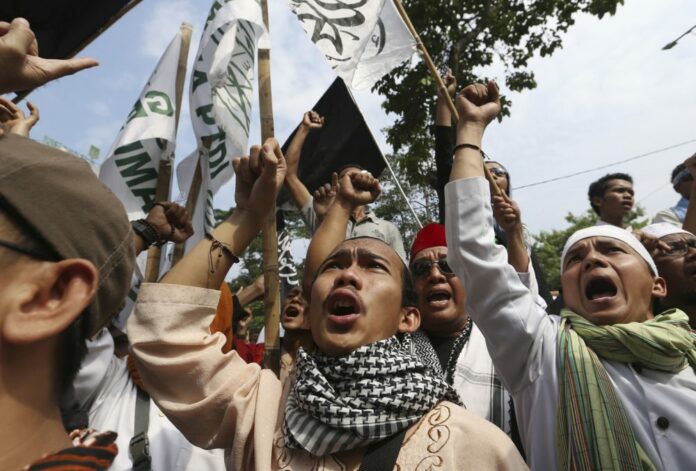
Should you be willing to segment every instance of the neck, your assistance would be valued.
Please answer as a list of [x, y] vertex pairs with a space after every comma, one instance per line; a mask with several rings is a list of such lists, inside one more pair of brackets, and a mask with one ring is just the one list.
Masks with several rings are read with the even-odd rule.
[[623, 215], [602, 215], [601, 220], [612, 225], [623, 228], [625, 227], [623, 220], [624, 219]]
[[43, 346], [33, 344], [21, 347], [10, 347], [6, 345], [0, 345], [0, 469], [20, 469], [47, 454], [69, 447], [71, 443], [64, 429], [58, 404], [58, 395], [53, 387], [46, 386], [56, 384], [54, 372], [54, 362], [46, 360], [55, 356], [46, 354], [47, 350], [54, 353], [54, 349], [47, 349]]
[[452, 338], [457, 337], [463, 333], [466, 329], [468, 322], [468, 315], [464, 313], [462, 316], [457, 318], [458, 323], [454, 326], [448, 326], [448, 328], [440, 330], [431, 330], [427, 332], [429, 336], [436, 337], [445, 338], [450, 337]]
[[360, 206], [356, 208], [355, 208], [352, 213], [352, 217], [357, 221], [359, 221], [365, 217], [365, 206]]
[[312, 351], [314, 344], [311, 335], [311, 331], [302, 329], [290, 331], [286, 330], [283, 342], [283, 348], [291, 357], [294, 363], [296, 359], [296, 355], [299, 348], [301, 347], [306, 351]]

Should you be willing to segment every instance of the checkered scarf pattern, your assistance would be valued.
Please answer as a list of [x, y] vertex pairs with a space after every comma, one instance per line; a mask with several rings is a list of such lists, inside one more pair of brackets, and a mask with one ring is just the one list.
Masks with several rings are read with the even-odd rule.
[[319, 353], [310, 355], [300, 348], [297, 355], [296, 380], [287, 401], [284, 426], [286, 447], [303, 449], [317, 457], [365, 446], [389, 437], [412, 425], [439, 403], [444, 400], [460, 403], [456, 393], [441, 377], [434, 374], [415, 356], [409, 336], [402, 340], [394, 336], [359, 348], [346, 356], [332, 357]]

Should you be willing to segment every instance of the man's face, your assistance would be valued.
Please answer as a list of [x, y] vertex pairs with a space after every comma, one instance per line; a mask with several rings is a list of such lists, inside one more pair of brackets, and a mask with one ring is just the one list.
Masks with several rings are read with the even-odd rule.
[[569, 251], [565, 259], [561, 278], [564, 298], [567, 307], [596, 325], [610, 325], [619, 323], [640, 322], [652, 317], [652, 297], [665, 297], [664, 280], [653, 276], [645, 260], [628, 245], [617, 239], [606, 237], [592, 237], [578, 241]]
[[682, 307], [686, 304], [696, 304], [696, 235], [680, 233], [668, 235], [660, 239], [671, 247], [671, 251], [666, 251], [658, 249], [654, 251], [652, 255], [661, 276], [665, 279], [667, 286], [667, 294], [663, 303], [667, 308]]
[[609, 181], [603, 198], [597, 198], [595, 203], [599, 206], [601, 216], [609, 219], [621, 217], [625, 217], [631, 210], [634, 204], [634, 192], [632, 183], [628, 181], [619, 179], [614, 179]]
[[[318, 270], [318, 274], [312, 286], [310, 305], [310, 322], [313, 339], [320, 350], [329, 355], [342, 355], [350, 353], [359, 347], [390, 337], [403, 330], [403, 318], [407, 308], [402, 308], [402, 275], [403, 265], [397, 253], [383, 242], [372, 239], [362, 238], [344, 241], [330, 254]], [[417, 321], [413, 330], [419, 326]]]
[[440, 260], [445, 260], [447, 256], [447, 247], [440, 246], [421, 250], [411, 262], [411, 270], [418, 299], [418, 308], [421, 313], [422, 325], [423, 330], [429, 334], [443, 336], [451, 335], [462, 329], [466, 321], [466, 316], [464, 308], [465, 294], [464, 289], [456, 275], [443, 273], [436, 262]]
[[308, 306], [307, 303], [302, 294], [302, 290], [300, 287], [296, 287], [289, 292], [282, 305], [281, 320], [284, 329], [289, 331], [296, 330], [309, 330], [309, 320], [305, 313]]

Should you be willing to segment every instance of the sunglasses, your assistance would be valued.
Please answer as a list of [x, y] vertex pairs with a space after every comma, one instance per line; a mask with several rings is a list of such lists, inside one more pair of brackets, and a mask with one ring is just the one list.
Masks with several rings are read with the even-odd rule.
[[490, 168], [489, 170], [491, 174], [498, 176], [507, 176], [507, 171], [499, 167], [494, 167], [496, 168]]
[[438, 269], [444, 276], [449, 277], [454, 276], [454, 272], [448, 264], [446, 259], [430, 260], [421, 259], [416, 261], [411, 264], [410, 269], [411, 272], [414, 277], [423, 277], [428, 276], [431, 272], [433, 265], [437, 265]]
[[684, 256], [687, 254], [690, 249], [696, 249], [696, 239], [689, 239], [685, 240], [674, 241], [667, 243], [669, 250], [664, 249], [660, 250], [661, 255], [673, 257]]

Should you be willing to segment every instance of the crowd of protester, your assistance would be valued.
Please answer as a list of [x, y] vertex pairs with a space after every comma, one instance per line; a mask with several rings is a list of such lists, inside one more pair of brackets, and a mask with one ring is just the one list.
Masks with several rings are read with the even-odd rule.
[[[132, 314], [116, 321], [130, 290], [136, 255], [152, 245], [186, 241], [193, 233], [190, 216], [184, 207], [165, 201], [154, 204], [145, 218], [129, 222], [122, 205], [81, 159], [33, 141], [27, 136], [39, 117], [38, 108], [28, 102], [28, 112], [0, 97], [0, 469], [271, 470], [464, 469], [687, 470], [696, 464], [696, 426], [689, 411], [696, 398], [696, 210], [690, 207], [696, 163], [696, 154], [675, 168], [670, 179], [679, 200], [642, 229], [626, 225], [635, 202], [631, 175], [610, 173], [589, 185], [588, 198], [599, 222], [570, 236], [561, 255], [561, 295], [553, 299], [535, 257], [534, 246], [512, 194], [511, 176], [502, 163], [483, 159], [482, 137], [500, 110], [499, 91], [493, 82], [461, 88], [450, 72], [443, 78], [460, 117], [454, 125], [444, 95], [437, 96], [433, 145], [440, 218], [420, 229], [407, 251], [397, 228], [368, 209], [381, 193], [379, 179], [355, 164], [335, 169], [330, 182], [310, 193], [296, 173], [304, 140], [311, 132], [320, 132], [325, 119], [314, 111], [307, 112], [285, 155], [274, 138], [251, 148], [250, 155], [235, 159], [235, 207], [230, 216], [202, 239], [157, 282], [141, 284]], [[224, 279], [260, 231], [284, 185], [312, 235], [301, 284], [286, 293], [281, 305], [282, 347], [279, 375], [261, 366], [264, 348], [250, 336], [250, 303], [263, 297], [263, 278], [233, 294]], [[91, 59], [41, 60], [28, 22], [0, 23], [0, 93], [26, 89], [97, 64]]]

